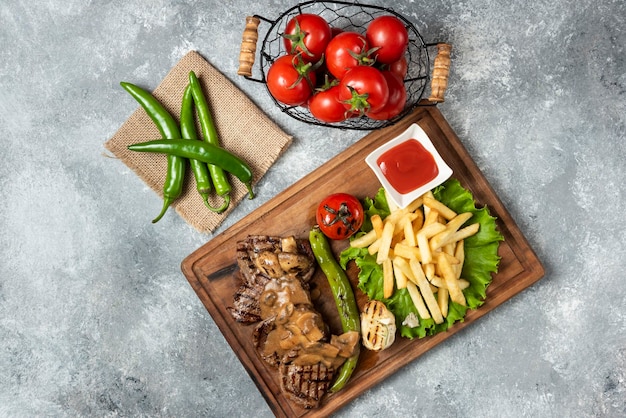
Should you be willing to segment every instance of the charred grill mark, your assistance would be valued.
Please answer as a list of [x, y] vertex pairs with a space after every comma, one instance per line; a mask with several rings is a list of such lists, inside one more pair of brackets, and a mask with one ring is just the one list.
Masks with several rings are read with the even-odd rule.
[[328, 390], [333, 379], [335, 370], [320, 363], [312, 365], [300, 366], [293, 363], [284, 363], [280, 365], [281, 384], [281, 388], [288, 398], [300, 404], [306, 408], [314, 408], [318, 406], [322, 398]]

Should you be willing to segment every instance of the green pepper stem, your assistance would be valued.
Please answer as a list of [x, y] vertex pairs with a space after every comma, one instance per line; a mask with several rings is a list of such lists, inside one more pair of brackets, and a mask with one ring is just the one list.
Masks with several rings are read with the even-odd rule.
[[252, 188], [252, 184], [250, 182], [246, 182], [245, 185], [248, 191], [249, 195], [249, 200], [254, 199], [255, 196], [254, 192]]
[[208, 209], [219, 214], [223, 212], [229, 207], [230, 203], [230, 196], [227, 194], [223, 196], [224, 200], [223, 204], [219, 207], [213, 207], [208, 201], [208, 199], [205, 199], [204, 202]]

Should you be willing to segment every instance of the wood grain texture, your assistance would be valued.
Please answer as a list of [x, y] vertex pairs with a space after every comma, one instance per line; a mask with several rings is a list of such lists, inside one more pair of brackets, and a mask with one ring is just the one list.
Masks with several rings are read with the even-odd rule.
[[[181, 264], [182, 271], [275, 414], [282, 417], [322, 417], [333, 413], [371, 387], [381, 382], [407, 364], [461, 330], [543, 277], [544, 268], [518, 227], [459, 139], [436, 107], [426, 106], [417, 109], [398, 124], [372, 132], [313, 172], [293, 185], [185, 258]], [[253, 326], [246, 326], [235, 322], [226, 309], [232, 304], [233, 296], [240, 283], [232, 267], [235, 261], [235, 243], [249, 234], [293, 235], [306, 238], [310, 229], [315, 223], [315, 210], [320, 200], [331, 192], [346, 192], [361, 198], [374, 195], [381, 185], [363, 160], [370, 152], [402, 132], [413, 122], [422, 127], [463, 186], [472, 192], [479, 207], [486, 205], [492, 215], [497, 217], [498, 228], [505, 238], [498, 249], [501, 259], [499, 270], [488, 289], [485, 304], [478, 309], [469, 311], [464, 322], [456, 324], [446, 332], [417, 340], [398, 338], [392, 347], [379, 353], [362, 350], [359, 365], [345, 389], [338, 393], [326, 396], [320, 407], [314, 410], [305, 410], [295, 405], [284, 397], [280, 390], [277, 370], [270, 367], [256, 354], [251, 338]], [[340, 326], [335, 305], [324, 275], [318, 269], [313, 281], [321, 296], [313, 301], [328, 323], [333, 333], [340, 333]], [[348, 274], [353, 283], [358, 304], [361, 308], [367, 300], [366, 296], [356, 289], [357, 267], [349, 267]], [[336, 255], [347, 246], [347, 241], [332, 242]]]

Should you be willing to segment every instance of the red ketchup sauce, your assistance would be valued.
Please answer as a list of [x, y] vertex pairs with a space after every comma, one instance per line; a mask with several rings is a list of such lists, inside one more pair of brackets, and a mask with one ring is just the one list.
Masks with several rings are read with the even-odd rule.
[[432, 180], [438, 175], [439, 171], [434, 158], [430, 152], [426, 150], [420, 142], [415, 139], [411, 139], [395, 146], [382, 154], [377, 160], [377, 164], [386, 178], [394, 189], [403, 194], [408, 193], [416, 189]]

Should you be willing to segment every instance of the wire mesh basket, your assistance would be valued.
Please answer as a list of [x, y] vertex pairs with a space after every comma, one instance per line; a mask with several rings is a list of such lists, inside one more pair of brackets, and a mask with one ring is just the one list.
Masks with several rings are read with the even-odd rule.
[[[316, 14], [324, 18], [332, 27], [364, 34], [368, 24], [377, 17], [384, 15], [391, 15], [400, 19], [406, 27], [409, 35], [409, 42], [406, 54], [408, 70], [404, 83], [407, 94], [407, 100], [403, 111], [392, 119], [386, 120], [376, 120], [366, 117], [350, 118], [338, 123], [326, 123], [316, 119], [304, 106], [292, 106], [282, 103], [270, 96], [282, 111], [295, 119], [311, 124], [345, 129], [362, 130], [372, 130], [388, 126], [397, 122], [419, 105], [433, 105], [443, 101], [446, 88], [450, 62], [450, 45], [445, 43], [426, 43], [413, 24], [404, 17], [387, 7], [340, 1], [309, 1], [298, 4], [287, 10], [274, 20], [256, 14], [247, 18], [241, 46], [239, 74], [249, 80], [266, 84], [266, 75], [273, 62], [281, 56], [287, 54], [282, 35], [287, 23], [295, 16], [304, 13]], [[262, 20], [270, 25], [262, 41], [261, 47], [257, 55], [257, 45], [259, 37], [258, 29]], [[429, 48], [436, 46], [438, 53], [434, 62], [432, 77], [429, 53]], [[260, 69], [260, 76], [253, 76], [252, 70], [258, 54]], [[431, 94], [428, 100], [421, 100], [430, 80], [431, 82]]]

